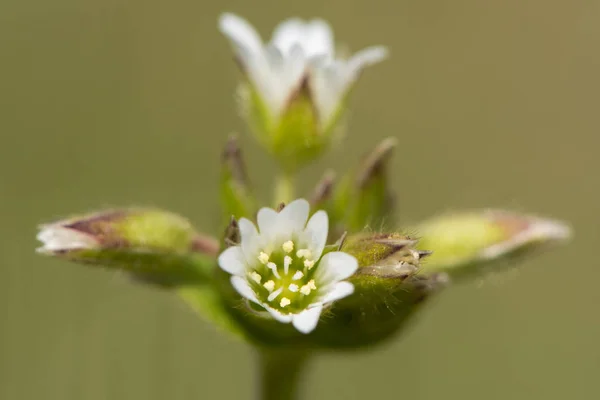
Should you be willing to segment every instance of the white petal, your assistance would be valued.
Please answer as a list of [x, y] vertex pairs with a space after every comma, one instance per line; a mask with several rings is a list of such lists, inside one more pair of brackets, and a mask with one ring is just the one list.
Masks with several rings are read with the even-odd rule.
[[43, 243], [43, 247], [39, 248], [38, 251], [43, 252], [47, 251], [49, 252], [65, 250], [84, 249], [91, 249], [99, 247], [96, 239], [90, 235], [71, 229], [56, 225], [48, 225], [43, 227], [36, 238]]
[[318, 323], [322, 310], [323, 306], [320, 304], [318, 304], [313, 307], [305, 310], [300, 313], [293, 316], [293, 326], [300, 332], [305, 334], [309, 333], [315, 329]]
[[243, 252], [241, 246], [234, 246], [227, 249], [220, 254], [218, 258], [218, 263], [221, 268], [225, 271], [233, 275], [238, 276], [243, 276], [246, 271], [246, 260]]
[[223, 13], [219, 19], [219, 27], [221, 32], [226, 36], [239, 48], [249, 53], [254, 54], [262, 52], [263, 43], [257, 31], [244, 19], [236, 15], [229, 13]]
[[314, 276], [318, 279], [318, 285], [322, 285], [343, 280], [353, 275], [359, 267], [356, 258], [346, 253], [337, 251], [328, 253], [322, 257]]
[[292, 320], [292, 315], [288, 314], [283, 314], [276, 310], [268, 306], [263, 305], [265, 308], [273, 318], [282, 323], [290, 323]]
[[278, 213], [274, 210], [267, 207], [263, 207], [258, 211], [257, 218], [257, 223], [259, 228], [260, 234], [265, 242], [271, 242], [275, 240], [279, 229], [278, 222]]
[[328, 216], [326, 212], [322, 210], [315, 213], [309, 220], [304, 233], [304, 239], [306, 242], [306, 247], [311, 251], [313, 259], [318, 260], [320, 257], [326, 244], [328, 233]]
[[329, 58], [332, 58], [334, 54], [334, 45], [333, 34], [330, 26], [326, 21], [319, 19], [315, 19], [306, 24], [306, 29], [304, 42], [305, 48], [305, 52], [308, 57], [321, 56], [325, 56]]
[[254, 224], [249, 220], [245, 218], [241, 218], [238, 223], [241, 239], [241, 247], [244, 255], [249, 263], [255, 262], [259, 252], [260, 248], [260, 237], [256, 228]]
[[237, 276], [231, 276], [230, 281], [235, 290], [243, 297], [258, 304], [260, 304], [254, 292], [246, 280], [247, 279]]
[[273, 32], [271, 43], [279, 49], [282, 53], [287, 54], [294, 44], [302, 44], [302, 39], [304, 32], [304, 22], [298, 18], [292, 18], [284, 21], [277, 25]]
[[347, 62], [348, 70], [348, 79], [351, 81], [347, 83], [346, 91], [349, 87], [358, 76], [358, 75], [365, 67], [370, 66], [385, 60], [388, 56], [388, 51], [386, 47], [382, 46], [374, 46], [362, 50], [353, 55]]
[[335, 284], [332, 290], [323, 297], [321, 301], [325, 304], [328, 304], [340, 299], [341, 299], [350, 295], [354, 292], [354, 287], [352, 283], [344, 281]]
[[324, 20], [314, 20], [307, 22], [297, 18], [293, 18], [282, 22], [274, 30], [271, 43], [279, 48], [284, 54], [288, 54], [294, 45], [300, 45], [307, 57], [321, 56], [325, 55], [330, 59], [333, 55], [334, 50], [333, 35], [330, 27]]
[[349, 78], [348, 72], [349, 70], [345, 62], [339, 61], [335, 61], [325, 65], [311, 65], [309, 82], [310, 88], [314, 96], [314, 99], [318, 113], [319, 121], [323, 129], [328, 129], [331, 121], [338, 111], [342, 100], [348, 87]]
[[310, 205], [305, 199], [297, 199], [285, 206], [278, 216], [278, 224], [282, 230], [284, 228], [286, 233], [300, 232], [304, 230], [308, 217]]

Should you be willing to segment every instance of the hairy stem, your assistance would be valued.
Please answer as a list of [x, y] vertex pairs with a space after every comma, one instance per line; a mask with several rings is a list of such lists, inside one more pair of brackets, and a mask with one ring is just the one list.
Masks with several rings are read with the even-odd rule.
[[307, 359], [306, 353], [293, 352], [284, 350], [260, 350], [258, 354], [259, 374], [259, 390], [257, 400], [299, 400], [301, 385], [299, 385], [303, 368], [306, 363]]

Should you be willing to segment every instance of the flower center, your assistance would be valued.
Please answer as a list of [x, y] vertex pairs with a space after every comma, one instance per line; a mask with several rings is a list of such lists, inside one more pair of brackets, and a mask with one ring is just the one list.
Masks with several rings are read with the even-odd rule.
[[307, 308], [314, 300], [319, 290], [313, 276], [317, 262], [310, 250], [305, 248], [296, 249], [296, 244], [291, 240], [287, 240], [273, 251], [269, 252], [265, 249], [259, 252], [256, 268], [248, 273], [248, 281], [260, 301], [265, 304], [285, 314], [298, 312]]

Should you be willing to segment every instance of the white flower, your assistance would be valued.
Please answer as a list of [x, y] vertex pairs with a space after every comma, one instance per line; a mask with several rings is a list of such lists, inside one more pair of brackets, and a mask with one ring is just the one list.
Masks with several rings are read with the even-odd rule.
[[41, 226], [36, 238], [43, 243], [43, 246], [38, 248], [37, 251], [41, 253], [49, 253], [81, 249], [92, 249], [98, 247], [98, 241], [91, 235], [64, 226], [60, 223]]
[[243, 218], [239, 221], [241, 237], [241, 245], [228, 248], [219, 257], [218, 261], [221, 268], [232, 275], [230, 279], [233, 286], [241, 296], [261, 306], [275, 319], [283, 323], [292, 323], [297, 330], [303, 333], [308, 333], [315, 329], [323, 309], [333, 302], [353, 293], [354, 289], [352, 283], [343, 281], [355, 273], [358, 267], [357, 260], [351, 255], [337, 251], [322, 255], [328, 235], [328, 217], [326, 212], [318, 211], [307, 221], [309, 213], [309, 205], [306, 200], [300, 199], [292, 202], [279, 213], [269, 208], [262, 208], [257, 214], [258, 230], [252, 222]]
[[256, 31], [247, 21], [235, 15], [227, 13], [221, 16], [219, 22], [220, 30], [233, 44], [239, 61], [250, 82], [270, 112], [270, 116], [276, 120], [282, 116], [290, 102], [303, 86], [306, 85], [318, 115], [318, 120], [322, 129], [327, 129], [336, 117], [341, 102], [365, 67], [379, 62], [387, 57], [387, 49], [380, 46], [366, 48], [346, 60], [335, 57], [333, 34], [327, 22], [316, 19], [307, 22], [296, 18], [289, 19], [279, 24], [275, 29], [270, 43], [265, 45]]

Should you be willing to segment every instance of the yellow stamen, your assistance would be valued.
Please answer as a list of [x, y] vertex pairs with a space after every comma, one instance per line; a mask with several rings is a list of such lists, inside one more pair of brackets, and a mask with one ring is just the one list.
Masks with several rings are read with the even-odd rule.
[[257, 283], [260, 284], [260, 283], [262, 279], [261, 275], [254, 271], [255, 272], [251, 272], [250, 275], [251, 279]]
[[266, 265], [269, 261], [269, 255], [263, 252], [260, 252], [258, 259], [261, 263]]
[[283, 297], [280, 302], [280, 306], [283, 307], [285, 307], [291, 303], [290, 299], [289, 299], [285, 297]]
[[300, 287], [296, 284], [290, 284], [288, 287], [288, 289], [292, 292], [298, 292], [299, 288]]
[[287, 253], [291, 253], [293, 250], [294, 248], [294, 244], [291, 240], [284, 243], [283, 242], [282, 249]]

